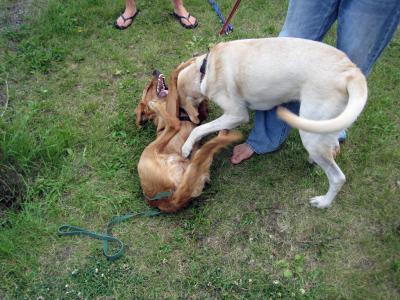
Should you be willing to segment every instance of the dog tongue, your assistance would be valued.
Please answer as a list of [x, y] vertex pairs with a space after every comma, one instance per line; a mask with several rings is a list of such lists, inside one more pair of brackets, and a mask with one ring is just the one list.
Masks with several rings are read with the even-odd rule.
[[159, 97], [166, 97], [168, 93], [168, 90], [161, 90], [159, 93]]

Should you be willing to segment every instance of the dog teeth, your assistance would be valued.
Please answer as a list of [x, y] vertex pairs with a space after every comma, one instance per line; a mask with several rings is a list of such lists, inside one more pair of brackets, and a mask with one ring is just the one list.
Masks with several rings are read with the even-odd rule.
[[165, 76], [162, 74], [161, 73], [158, 77], [158, 79], [156, 89], [157, 94], [159, 94], [163, 91], [166, 91], [167, 89], [167, 87], [165, 83]]

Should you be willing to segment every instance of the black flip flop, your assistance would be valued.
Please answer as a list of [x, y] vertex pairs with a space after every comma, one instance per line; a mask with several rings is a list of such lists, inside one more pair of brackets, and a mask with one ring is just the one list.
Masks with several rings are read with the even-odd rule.
[[135, 14], [133, 16], [129, 17], [125, 17], [123, 14], [123, 13], [119, 16], [124, 20], [124, 24], [127, 22], [125, 21], [132, 20], [129, 25], [125, 26], [119, 26], [116, 21], [115, 24], [115, 28], [120, 29], [118, 30], [122, 30], [126, 29], [131, 26], [133, 22], [135, 17], [136, 17], [139, 12], [139, 10], [137, 10]]
[[197, 27], [198, 25], [197, 19], [194, 24], [188, 25], [182, 22], [182, 19], [186, 19], [190, 24], [192, 22], [189, 21], [190, 15], [191, 17], [190, 12], [187, 17], [179, 15], [174, 12], [171, 14], [178, 20], [181, 25], [182, 26], [187, 29], [193, 29]]

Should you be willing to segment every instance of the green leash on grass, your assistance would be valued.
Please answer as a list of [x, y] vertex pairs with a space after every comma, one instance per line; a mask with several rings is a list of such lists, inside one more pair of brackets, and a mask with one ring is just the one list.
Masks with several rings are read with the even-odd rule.
[[[103, 241], [103, 253], [109, 261], [113, 261], [121, 257], [124, 253], [125, 246], [123, 242], [119, 239], [113, 236], [111, 232], [113, 225], [115, 225], [126, 221], [136, 216], [142, 216], [151, 217], [156, 216], [161, 214], [161, 211], [153, 209], [147, 211], [135, 213], [130, 213], [125, 215], [113, 217], [107, 225], [105, 233], [99, 233], [85, 229], [80, 227], [69, 225], [63, 225], [59, 227], [58, 232], [59, 237], [60, 236], [85, 235]], [[109, 252], [109, 243], [112, 242], [118, 244], [118, 249], [115, 253], [111, 254]]]
[[[109, 261], [113, 261], [121, 257], [124, 253], [125, 246], [123, 242], [117, 238], [113, 236], [111, 232], [113, 225], [119, 224], [128, 220], [136, 216], [142, 216], [151, 217], [159, 215], [163, 212], [157, 209], [152, 209], [146, 211], [134, 213], [130, 213], [125, 215], [118, 216], [114, 216], [109, 222], [106, 227], [106, 232], [103, 234], [88, 230], [84, 228], [79, 227], [70, 225], [63, 225], [59, 227], [58, 232], [59, 237], [60, 236], [85, 235], [103, 241], [103, 253]], [[150, 201], [155, 201], [167, 198], [172, 195], [172, 191], [164, 191], [166, 192], [161, 192], [153, 197], [148, 197], [145, 195], [146, 199]], [[113, 254], [109, 254], [109, 242], [113, 242], [118, 244], [118, 250]]]

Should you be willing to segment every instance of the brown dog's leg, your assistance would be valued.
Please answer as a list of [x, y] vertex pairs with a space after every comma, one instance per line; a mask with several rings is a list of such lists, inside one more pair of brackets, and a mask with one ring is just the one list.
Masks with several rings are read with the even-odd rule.
[[200, 123], [200, 121], [198, 117], [199, 113], [197, 108], [195, 108], [189, 101], [185, 101], [182, 104], [183, 109], [185, 110], [188, 115], [190, 119], [193, 123], [198, 124]]
[[169, 114], [167, 112], [164, 105], [162, 103], [154, 101], [150, 101], [149, 104], [150, 108], [158, 114], [162, 119], [165, 123], [165, 128], [161, 135], [157, 137], [158, 138], [147, 147], [159, 153], [163, 150], [163, 149], [176, 134], [180, 128], [180, 121], [176, 117]]
[[158, 207], [162, 210], [168, 212], [174, 212], [179, 210], [186, 206], [192, 198], [200, 195], [205, 183], [209, 177], [209, 169], [215, 154], [221, 149], [232, 143], [241, 139], [242, 137], [240, 133], [236, 131], [229, 132], [222, 132], [216, 137], [212, 139], [202, 146], [195, 154], [190, 164], [185, 172], [181, 183], [175, 191], [171, 200], [163, 203]]

